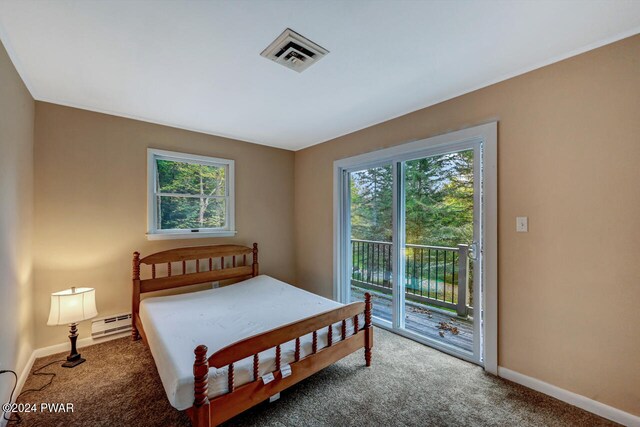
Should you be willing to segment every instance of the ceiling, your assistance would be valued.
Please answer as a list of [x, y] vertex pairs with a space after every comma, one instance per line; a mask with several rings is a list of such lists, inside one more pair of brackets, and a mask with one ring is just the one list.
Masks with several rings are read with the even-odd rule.
[[[596, 47], [640, 32], [640, 0], [436, 1], [368, 0], [331, 1], [277, 0], [234, 1], [35, 1], [0, 0], [0, 37], [17, 68], [35, 99], [294, 150], [313, 145], [442, 101]], [[329, 50], [330, 54], [300, 74], [259, 55], [287, 26]]]

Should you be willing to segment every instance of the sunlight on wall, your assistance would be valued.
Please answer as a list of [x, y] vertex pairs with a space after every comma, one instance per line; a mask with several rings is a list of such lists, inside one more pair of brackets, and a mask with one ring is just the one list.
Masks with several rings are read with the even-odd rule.
[[[0, 369], [15, 370], [20, 376], [33, 350], [33, 287], [32, 264], [33, 186], [33, 146], [34, 102], [14, 68], [4, 48], [0, 44], [0, 85], [2, 96], [0, 96]], [[10, 376], [4, 375], [0, 379], [0, 401], [4, 403], [9, 397], [13, 382]]]

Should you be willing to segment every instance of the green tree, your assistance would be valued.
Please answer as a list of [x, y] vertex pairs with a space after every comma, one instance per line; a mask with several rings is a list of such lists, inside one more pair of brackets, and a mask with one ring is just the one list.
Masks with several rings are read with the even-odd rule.
[[[430, 245], [453, 246], [462, 243], [470, 243], [473, 235], [473, 152], [469, 150], [437, 156], [407, 161], [404, 169], [406, 243]], [[351, 173], [351, 216], [352, 238], [390, 242], [392, 235], [392, 173], [391, 166], [384, 166]]]
[[372, 168], [352, 173], [351, 179], [351, 209], [352, 217], [351, 225], [353, 238], [368, 240], [391, 241], [392, 213], [392, 174], [390, 165], [384, 167]]
[[157, 160], [157, 167], [156, 184], [160, 193], [165, 194], [158, 197], [158, 225], [163, 229], [215, 228], [224, 226], [225, 220], [225, 199], [212, 196], [225, 196], [225, 168], [213, 166], [165, 160]]

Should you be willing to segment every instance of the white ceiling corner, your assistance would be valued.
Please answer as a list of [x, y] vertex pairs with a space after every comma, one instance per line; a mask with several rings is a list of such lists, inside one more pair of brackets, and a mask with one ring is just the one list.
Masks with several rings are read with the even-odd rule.
[[[640, 0], [537, 0], [414, 1], [396, 0], [337, 0], [177, 1], [155, 2], [145, 1], [0, 0], [0, 38], [35, 99], [294, 150], [313, 145], [439, 102], [640, 32]], [[329, 50], [328, 56], [299, 74], [259, 55], [287, 26]]]

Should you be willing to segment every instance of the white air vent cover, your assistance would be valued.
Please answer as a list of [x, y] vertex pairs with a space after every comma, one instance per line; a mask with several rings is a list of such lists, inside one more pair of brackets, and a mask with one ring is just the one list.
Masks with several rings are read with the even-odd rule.
[[262, 56], [298, 72], [303, 71], [330, 52], [297, 33], [287, 28], [282, 34], [261, 53]]
[[92, 323], [92, 332], [91, 334], [93, 338], [97, 338], [126, 331], [131, 329], [131, 320], [132, 316], [130, 312], [96, 319], [94, 319]]

